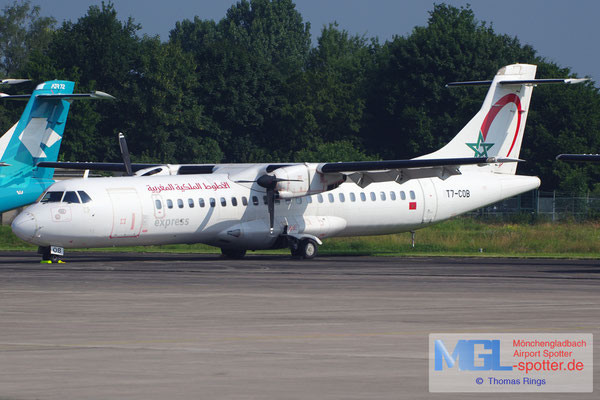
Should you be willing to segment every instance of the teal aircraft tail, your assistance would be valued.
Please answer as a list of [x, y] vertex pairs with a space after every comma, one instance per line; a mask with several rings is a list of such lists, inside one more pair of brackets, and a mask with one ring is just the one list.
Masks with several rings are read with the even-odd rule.
[[75, 99], [96, 98], [100, 99], [113, 97], [101, 92], [96, 92], [88, 94], [73, 94], [74, 82], [55, 80], [39, 84], [31, 95], [8, 95], [0, 94], [0, 99], [29, 100], [18, 122], [9, 129], [0, 139], [0, 212], [2, 212], [34, 202], [53, 182], [54, 169], [50, 168], [37, 168], [36, 164], [41, 161], [57, 161], [59, 151], [71, 101]]

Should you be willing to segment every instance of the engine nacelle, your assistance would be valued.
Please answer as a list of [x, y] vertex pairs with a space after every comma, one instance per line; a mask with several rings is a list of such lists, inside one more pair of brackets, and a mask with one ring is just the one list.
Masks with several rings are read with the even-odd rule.
[[309, 163], [277, 168], [272, 174], [277, 178], [286, 180], [277, 183], [275, 190], [279, 192], [279, 197], [285, 199], [320, 193], [334, 189], [345, 181], [345, 176], [337, 173], [329, 174], [318, 173], [316, 169], [319, 164], [307, 164]]

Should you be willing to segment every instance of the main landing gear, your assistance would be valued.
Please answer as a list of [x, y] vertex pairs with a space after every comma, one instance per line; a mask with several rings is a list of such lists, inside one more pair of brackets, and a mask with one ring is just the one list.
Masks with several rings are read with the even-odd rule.
[[221, 248], [221, 250], [223, 257], [231, 259], [242, 259], [245, 255], [247, 250], [243, 249], [229, 249]]
[[41, 263], [65, 263], [61, 259], [62, 256], [64, 256], [64, 250], [62, 247], [52, 246], [40, 246], [38, 249], [38, 253], [42, 255], [42, 259]]
[[310, 259], [314, 258], [317, 254], [318, 250], [318, 246], [316, 242], [312, 239], [308, 238], [297, 240], [299, 239], [293, 239], [290, 244], [291, 253], [293, 257], [301, 259]]

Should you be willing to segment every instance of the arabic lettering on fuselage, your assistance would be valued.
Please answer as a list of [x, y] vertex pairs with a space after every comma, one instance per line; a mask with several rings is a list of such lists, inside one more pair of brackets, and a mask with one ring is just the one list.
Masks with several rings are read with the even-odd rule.
[[160, 193], [166, 191], [179, 191], [184, 192], [190, 190], [211, 190], [216, 191], [222, 189], [230, 189], [230, 185], [226, 182], [213, 182], [209, 184], [205, 183], [195, 182], [196, 183], [171, 184], [171, 183], [164, 185], [163, 184], [151, 186], [152, 185], [146, 185], [148, 191], [155, 193]]

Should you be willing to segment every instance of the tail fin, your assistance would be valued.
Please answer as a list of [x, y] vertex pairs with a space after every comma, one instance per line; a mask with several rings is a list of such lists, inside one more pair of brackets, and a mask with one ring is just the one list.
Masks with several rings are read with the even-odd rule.
[[[536, 65], [514, 64], [500, 68], [493, 81], [475, 82], [465, 82], [461, 84], [491, 84], [480, 110], [460, 132], [443, 148], [420, 158], [480, 157], [496, 157], [517, 159], [519, 155], [531, 97], [535, 81]], [[509, 174], [515, 174], [517, 165], [513, 163], [503, 163], [489, 166], [495, 172]], [[550, 80], [538, 80], [542, 83]]]
[[75, 82], [54, 80], [40, 84], [31, 95], [1, 96], [7, 99], [29, 99], [25, 109], [18, 122], [5, 133], [0, 139], [0, 161], [4, 166], [0, 166], [0, 182], [5, 183], [16, 178], [32, 177], [52, 180], [53, 170], [35, 168], [36, 163], [41, 160], [56, 161], [60, 146], [69, 109], [70, 103], [64, 95], [72, 95]]
[[54, 168], [37, 168], [38, 162], [45, 161], [53, 162], [57, 160], [60, 147], [71, 101], [77, 99], [115, 99], [104, 92], [95, 92], [84, 94], [73, 94], [74, 82], [55, 80], [38, 85], [32, 95], [10, 95], [0, 94], [0, 99], [29, 100], [19, 121], [0, 138], [0, 212], [19, 207], [34, 202], [53, 181]]

